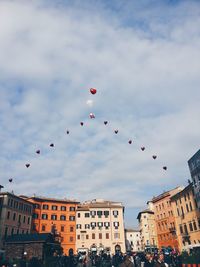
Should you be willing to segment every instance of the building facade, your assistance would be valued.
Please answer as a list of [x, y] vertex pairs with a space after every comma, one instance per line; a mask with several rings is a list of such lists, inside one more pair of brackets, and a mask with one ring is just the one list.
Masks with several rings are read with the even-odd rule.
[[196, 198], [197, 203], [199, 210], [200, 208], [200, 149], [199, 149], [188, 162], [189, 167], [193, 183], [194, 187], [195, 198]]
[[171, 197], [181, 191], [183, 189], [180, 187], [176, 187], [178, 188], [173, 189], [162, 194], [156, 197], [153, 197], [152, 202], [154, 207], [155, 219], [157, 231], [158, 244], [158, 248], [167, 247], [178, 249], [178, 241], [176, 233], [175, 218], [172, 207], [171, 202]]
[[125, 229], [125, 236], [126, 246], [126, 250], [129, 251], [137, 252], [142, 250], [141, 241], [141, 235], [139, 230], [133, 229]]
[[175, 195], [171, 198], [172, 207], [173, 209], [173, 213], [175, 217], [176, 229], [176, 233], [178, 238], [179, 248], [180, 251], [184, 250], [188, 250], [188, 249], [193, 247], [198, 246], [200, 247], [200, 212], [197, 206], [197, 204], [194, 193], [193, 184], [191, 183], [180, 192]]
[[33, 218], [32, 223], [32, 233], [52, 233], [56, 235], [61, 243], [63, 249], [63, 253], [67, 255], [69, 254], [69, 250], [72, 249], [75, 251], [76, 227], [76, 209], [79, 202], [71, 200], [61, 199], [57, 199], [41, 197], [32, 197], [26, 198], [29, 202], [34, 204]]
[[78, 206], [76, 216], [76, 245], [77, 251], [94, 251], [98, 253], [103, 250], [108, 251], [111, 253], [115, 253], [115, 250], [121, 249], [122, 253], [126, 251], [125, 247], [124, 224], [124, 208], [122, 204], [117, 202], [106, 201], [102, 199], [96, 199], [91, 201], [88, 201]]
[[150, 247], [157, 247], [157, 237], [155, 221], [154, 211], [150, 209], [147, 209], [140, 212], [139, 213], [137, 217], [139, 223], [139, 227], [141, 238], [141, 246], [142, 250], [146, 249]]
[[0, 249], [4, 248], [4, 242], [7, 237], [8, 236], [16, 234], [25, 234], [30, 233], [32, 220], [33, 205], [27, 201], [13, 194], [6, 192], [0, 192]]

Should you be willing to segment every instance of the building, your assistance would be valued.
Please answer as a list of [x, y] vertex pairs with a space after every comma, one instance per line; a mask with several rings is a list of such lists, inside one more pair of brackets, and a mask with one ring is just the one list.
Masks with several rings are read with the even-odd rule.
[[173, 210], [173, 213], [175, 217], [176, 230], [176, 234], [178, 238], [179, 248], [180, 251], [188, 249], [192, 247], [199, 246], [200, 248], [200, 212], [197, 206], [197, 203], [194, 194], [193, 184], [191, 183], [181, 191], [175, 195], [171, 197], [171, 201]]
[[192, 157], [188, 162], [189, 167], [192, 179], [194, 186], [194, 190], [195, 196], [199, 210], [200, 208], [200, 148]]
[[59, 238], [64, 254], [68, 255], [69, 249], [73, 249], [75, 252], [76, 226], [76, 220], [75, 222], [76, 214], [76, 209], [79, 202], [75, 201], [76, 200], [59, 199], [40, 197], [33, 196], [35, 197], [25, 197], [29, 202], [34, 204], [33, 218], [32, 225], [32, 233], [52, 233], [56, 234]]
[[182, 190], [181, 186], [163, 193], [156, 197], [154, 197], [153, 196], [152, 203], [154, 207], [155, 219], [157, 231], [158, 245], [159, 248], [165, 247], [169, 247], [178, 249], [178, 241], [176, 233], [175, 218], [172, 208], [171, 201], [171, 197], [173, 196]]
[[141, 235], [139, 230], [133, 229], [125, 229], [125, 233], [126, 249], [127, 251], [131, 251], [135, 252], [140, 251], [142, 250], [141, 241]]
[[138, 214], [137, 218], [139, 222], [139, 227], [141, 238], [141, 246], [142, 250], [146, 249], [150, 247], [157, 247], [157, 237], [155, 221], [154, 211], [149, 208], [147, 209], [142, 211]]
[[9, 236], [15, 234], [21, 234], [30, 233], [31, 229], [32, 215], [33, 209], [33, 205], [27, 201], [11, 193], [5, 192], [0, 192], [0, 249], [4, 248], [4, 242], [8, 235]]
[[6, 256], [10, 259], [20, 259], [23, 257], [22, 256], [29, 260], [35, 257], [39, 259], [44, 260], [48, 257], [53, 255], [53, 252], [57, 251], [61, 251], [61, 249], [60, 244], [56, 243], [54, 238], [52, 234], [46, 233], [42, 233], [44, 234], [25, 234], [13, 235], [6, 238], [5, 242], [5, 246]]
[[120, 250], [123, 252], [125, 252], [124, 220], [124, 208], [122, 203], [116, 202], [106, 201], [102, 199], [96, 199], [94, 200], [85, 202], [84, 204], [78, 206], [76, 216], [76, 226], [77, 230], [76, 245], [77, 251], [93, 251], [98, 253], [103, 250], [108, 251], [111, 253], [115, 253], [116, 250]]

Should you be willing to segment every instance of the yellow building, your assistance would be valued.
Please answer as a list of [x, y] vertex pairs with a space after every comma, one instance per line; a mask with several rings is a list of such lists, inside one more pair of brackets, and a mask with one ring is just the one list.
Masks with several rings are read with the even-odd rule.
[[172, 209], [173, 207], [173, 213], [175, 217], [176, 231], [177, 239], [178, 237], [179, 249], [180, 251], [185, 250], [189, 250], [190, 248], [200, 246], [200, 213], [197, 207], [197, 203], [194, 196], [193, 185], [192, 183], [191, 183], [181, 191], [175, 195], [171, 197]]

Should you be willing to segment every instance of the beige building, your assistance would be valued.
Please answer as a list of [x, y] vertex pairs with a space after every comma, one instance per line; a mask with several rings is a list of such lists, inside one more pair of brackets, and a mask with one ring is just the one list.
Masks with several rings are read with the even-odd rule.
[[31, 227], [32, 213], [33, 209], [33, 205], [27, 201], [13, 194], [6, 192], [0, 192], [0, 248], [1, 250], [4, 246], [4, 241], [7, 236], [15, 234], [19, 234], [30, 233]]
[[193, 184], [191, 183], [180, 192], [175, 195], [171, 197], [171, 201], [174, 215], [175, 217], [176, 231], [177, 239], [178, 237], [179, 249], [180, 251], [184, 250], [188, 250], [190, 248], [199, 246], [200, 248], [200, 212], [197, 207], [197, 203], [194, 194]]
[[141, 237], [141, 246], [142, 250], [149, 247], [157, 247], [157, 236], [155, 222], [154, 211], [150, 209], [151, 207], [150, 208], [142, 211], [138, 214], [137, 218], [139, 222], [139, 226]]
[[96, 200], [89, 201], [82, 204], [77, 207], [76, 218], [76, 247], [77, 251], [96, 251], [97, 253], [103, 250], [109, 251], [111, 253], [115, 253], [115, 249], [121, 249], [122, 252], [125, 252], [125, 247], [124, 224], [124, 208], [122, 204], [117, 202], [106, 201], [102, 199], [94, 199]]
[[127, 251], [131, 251], [135, 252], [140, 251], [142, 250], [141, 241], [141, 235], [139, 230], [133, 229], [125, 229], [125, 233], [126, 249]]

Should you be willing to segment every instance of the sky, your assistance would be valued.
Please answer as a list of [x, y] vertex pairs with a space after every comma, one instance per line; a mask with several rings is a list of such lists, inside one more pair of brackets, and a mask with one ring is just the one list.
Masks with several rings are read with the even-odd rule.
[[[158, 194], [180, 185], [185, 186], [190, 175], [187, 163], [188, 159], [200, 148], [200, 121], [200, 2], [191, 0], [186, 1], [164, 0], [120, 0], [50, 1], [36, 0], [32, 1], [0, 0], [0, 6], [0, 183], [4, 186], [4, 190], [18, 194], [44, 196], [75, 199], [82, 201], [98, 198], [122, 202], [125, 207], [125, 222], [127, 227], [137, 227], [137, 213], [146, 207], [146, 202]], [[97, 94], [91, 95], [89, 91], [91, 87], [97, 88]], [[89, 112], [95, 113], [96, 119], [89, 119]], [[87, 100], [93, 100], [92, 108], [86, 104]], [[38, 149], [42, 150], [40, 156], [34, 152]], [[145, 152], [141, 151], [140, 146], [146, 146]], [[152, 159], [153, 154], [157, 154], [157, 160]], [[24, 167], [26, 163], [32, 164], [29, 168]], [[104, 125], [103, 120], [108, 120], [108, 125]], [[49, 147], [49, 143], [54, 143], [54, 148]], [[84, 126], [80, 127], [80, 121], [84, 121]], [[118, 135], [114, 134], [115, 129], [119, 130]], [[129, 139], [133, 140], [132, 145], [128, 144]], [[161, 168], [166, 165], [167, 172]], [[13, 179], [12, 185], [7, 181]], [[70, 135], [65, 134], [68, 128]]]

